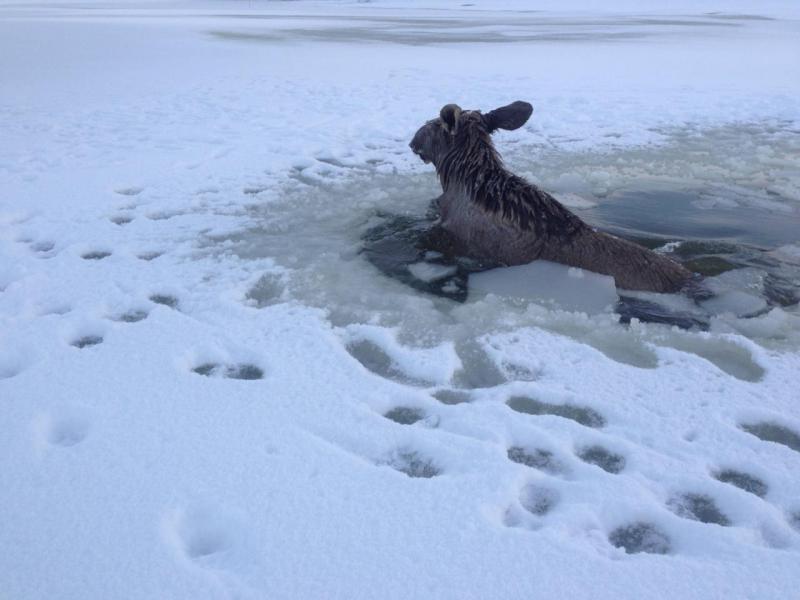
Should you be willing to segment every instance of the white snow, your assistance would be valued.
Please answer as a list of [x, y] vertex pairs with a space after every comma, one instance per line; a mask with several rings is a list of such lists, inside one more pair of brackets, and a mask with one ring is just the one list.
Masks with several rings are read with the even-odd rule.
[[[635, 322], [623, 328], [612, 313], [587, 314], [489, 293], [459, 304], [422, 294], [382, 275], [359, 254], [360, 237], [380, 213], [421, 214], [438, 191], [433, 173], [406, 148], [414, 131], [448, 102], [486, 110], [523, 98], [536, 108], [526, 127], [496, 136], [508, 166], [554, 191], [586, 200], [585, 208], [634, 183], [708, 190], [707, 211], [723, 210], [724, 199], [763, 213], [795, 216], [800, 198], [798, 4], [790, 1], [538, 2], [474, 0], [351, 1], [0, 2], [0, 597], [13, 599], [204, 598], [791, 598], [800, 584], [800, 465], [797, 375], [800, 364], [800, 318], [795, 305], [743, 320], [739, 296], [701, 334]], [[764, 497], [732, 485], [730, 472], [740, 472], [766, 486]], [[777, 254], [795, 256], [799, 240], [789, 240]], [[638, 543], [668, 554], [624, 552]], [[730, 283], [752, 297], [747, 279]]]

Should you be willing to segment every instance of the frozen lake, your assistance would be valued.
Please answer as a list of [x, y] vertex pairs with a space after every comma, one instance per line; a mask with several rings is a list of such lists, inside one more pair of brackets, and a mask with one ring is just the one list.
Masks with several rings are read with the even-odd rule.
[[[276, 2], [0, 3], [0, 428], [1, 512], [0, 596], [12, 598], [531, 598], [565, 594], [572, 598], [789, 598], [800, 584], [800, 422], [796, 389], [800, 355], [800, 79], [800, 13], [790, 2], [679, 2], [658, 8], [620, 0], [598, 7], [587, 3], [465, 2]], [[534, 104], [534, 116], [524, 128], [495, 136], [509, 168], [552, 193], [594, 226], [637, 240], [705, 274], [708, 296], [624, 293], [603, 277], [540, 263], [509, 271], [429, 252], [419, 242], [439, 182], [406, 146], [415, 130], [448, 102], [485, 111], [520, 98]]]

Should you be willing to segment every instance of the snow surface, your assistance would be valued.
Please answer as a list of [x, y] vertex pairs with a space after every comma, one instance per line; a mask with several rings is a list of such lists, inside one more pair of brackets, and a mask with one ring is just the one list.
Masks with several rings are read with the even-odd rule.
[[[486, 2], [47, 2], [0, 3], [0, 538], [0, 598], [59, 598], [792, 598], [800, 583], [800, 422], [797, 392], [800, 328], [796, 306], [748, 318], [723, 310], [705, 333], [635, 323], [623, 328], [611, 312], [589, 315], [490, 293], [460, 305], [420, 294], [377, 273], [358, 253], [360, 237], [379, 211], [421, 214], [437, 189], [431, 171], [406, 149], [413, 131], [448, 101], [486, 110], [520, 98], [534, 103], [535, 115], [525, 129], [499, 134], [497, 142], [513, 169], [586, 207], [632, 181], [704, 187], [709, 192], [700, 210], [722, 210], [730, 201], [761, 211], [795, 215], [800, 201], [798, 5], [794, 2], [539, 2]], [[796, 257], [797, 239], [781, 244], [778, 255]], [[750, 299], [739, 295], [727, 305], [750, 311]]]

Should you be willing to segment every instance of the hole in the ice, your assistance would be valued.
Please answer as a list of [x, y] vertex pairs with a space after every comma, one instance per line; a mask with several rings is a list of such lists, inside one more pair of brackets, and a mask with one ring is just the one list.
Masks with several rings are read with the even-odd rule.
[[728, 517], [720, 511], [713, 498], [705, 494], [689, 493], [683, 493], [673, 497], [667, 502], [667, 506], [676, 514], [681, 517], [698, 521], [703, 523], [716, 524], [723, 526], [729, 526], [731, 523]]
[[284, 286], [279, 276], [267, 273], [263, 275], [246, 294], [246, 299], [252, 302], [258, 308], [262, 308], [273, 304], [279, 300], [284, 290]]
[[784, 445], [800, 453], [800, 435], [787, 427], [776, 423], [766, 422], [758, 422], [760, 423], [740, 424], [741, 429], [763, 440]]
[[716, 479], [722, 482], [733, 485], [745, 491], [760, 497], [765, 497], [768, 491], [768, 485], [760, 479], [752, 475], [733, 469], [723, 469], [713, 474]]
[[86, 260], [100, 260], [111, 256], [111, 252], [105, 251], [91, 251], [81, 255], [82, 258]]
[[551, 511], [559, 501], [560, 497], [557, 491], [549, 488], [532, 484], [527, 486], [521, 491], [519, 499], [520, 503], [526, 510], [535, 515], [539, 516], [543, 516]]
[[75, 347], [80, 349], [88, 347], [97, 345], [103, 342], [103, 337], [95, 335], [88, 335], [79, 338], [70, 343]]
[[387, 464], [396, 470], [403, 473], [412, 478], [432, 478], [441, 474], [440, 468], [431, 460], [422, 456], [418, 452], [412, 451], [403, 451], [396, 454]]
[[220, 377], [243, 380], [258, 380], [263, 378], [264, 372], [260, 367], [250, 364], [222, 365], [215, 363], [204, 363], [192, 369], [193, 372], [200, 375], [210, 377]]
[[[481, 272], [496, 266], [458, 256], [462, 251], [435, 228], [432, 214], [426, 217], [382, 215], [383, 222], [367, 231], [362, 238], [364, 256], [387, 276], [424, 292], [462, 302], [481, 287], [480, 280], [491, 290], [500, 282], [493, 279], [496, 275]], [[709, 313], [691, 302], [697, 294], [693, 293], [681, 297], [695, 308], [675, 309], [670, 303], [647, 300], [629, 295], [622, 295], [613, 308], [624, 324], [635, 318], [641, 321], [674, 325], [680, 328], [705, 330], [709, 329]], [[696, 261], [695, 267], [700, 271], [720, 273], [731, 266], [739, 267], [748, 266], [748, 261], [756, 265], [757, 255], [741, 246], [728, 244], [723, 252], [735, 253], [736, 261], [717, 256], [718, 244], [703, 241], [699, 246], [686, 242], [693, 251], [680, 257]], [[626, 342], [620, 345], [613, 340], [600, 340], [595, 346], [614, 360], [647, 368], [656, 368], [657, 360], [655, 354], [640, 345], [632, 347]], [[665, 239], [634, 235], [622, 235], [648, 248], [663, 246]], [[616, 216], [624, 218], [629, 209], [637, 210], [637, 201], [648, 203], [648, 194], [632, 194], [624, 213]], [[613, 306], [619, 291], [614, 292], [613, 283], [608, 294]], [[639, 214], [645, 220], [640, 225], [652, 224], [652, 215]], [[568, 297], [570, 302], [583, 301], [583, 297], [579, 294]], [[566, 298], [556, 304], [562, 308], [570, 308]], [[766, 306], [765, 299], [758, 297], [760, 304]], [[767, 297], [766, 280], [763, 295]], [[553, 293], [546, 287], [542, 293]], [[649, 198], [660, 202], [664, 198]], [[796, 294], [792, 294], [792, 300], [796, 302]]]
[[507, 401], [507, 405], [512, 409], [521, 413], [533, 415], [552, 415], [572, 420], [580, 424], [588, 427], [597, 428], [603, 427], [606, 423], [605, 418], [593, 409], [569, 404], [553, 404], [547, 403], [527, 397], [521, 396], [516, 396], [511, 398]]
[[425, 413], [420, 409], [409, 407], [395, 407], [384, 414], [384, 417], [399, 424], [406, 425], [411, 425], [425, 418]]
[[443, 389], [445, 390], [439, 390], [433, 393], [433, 397], [435, 398], [444, 404], [452, 405], [470, 402], [471, 398], [469, 392], [458, 390]]
[[134, 323], [143, 320], [147, 317], [149, 313], [143, 310], [131, 310], [122, 314], [115, 318], [116, 321], [124, 322], [129, 323]]
[[411, 385], [426, 387], [432, 384], [430, 382], [424, 381], [410, 376], [403, 372], [394, 362], [383, 349], [373, 342], [368, 340], [358, 340], [347, 343], [346, 348], [350, 355], [359, 362], [368, 370], [382, 377]]
[[173, 296], [164, 294], [152, 294], [149, 298], [152, 302], [166, 306], [170, 308], [175, 309], [178, 305], [178, 299]]
[[519, 446], [514, 446], [507, 449], [507, 457], [513, 462], [554, 474], [564, 473], [566, 470], [562, 462], [557, 459], [551, 451], [539, 448], [529, 450]]
[[456, 350], [463, 367], [453, 374], [453, 384], [462, 388], [472, 389], [493, 387], [506, 383], [507, 379], [483, 348], [480, 343], [474, 340], [464, 340], [456, 343]]
[[603, 447], [598, 445], [593, 445], [581, 449], [576, 453], [580, 459], [587, 463], [595, 465], [612, 474], [618, 474], [624, 469], [626, 462], [625, 457], [619, 454], [614, 453]]
[[142, 260], [147, 261], [151, 261], [159, 257], [164, 253], [156, 251], [152, 251], [150, 252], [146, 252], [138, 254], [137, 257]]
[[671, 544], [668, 536], [651, 523], [637, 522], [615, 528], [609, 535], [609, 542], [616, 547], [624, 549], [629, 554], [641, 553], [668, 554], [671, 550]]
[[111, 217], [110, 220], [113, 223], [120, 226], [127, 224], [133, 221], [133, 217], [128, 215], [116, 215], [118, 216]]

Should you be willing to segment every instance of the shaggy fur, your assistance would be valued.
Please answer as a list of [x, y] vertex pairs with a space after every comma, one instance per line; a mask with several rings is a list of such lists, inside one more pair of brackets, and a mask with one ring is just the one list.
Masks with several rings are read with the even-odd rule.
[[463, 111], [456, 105], [445, 105], [437, 119], [427, 122], [416, 134], [410, 145], [423, 161], [434, 163], [443, 191], [439, 204], [441, 219], [440, 225], [456, 242], [456, 246], [464, 254], [509, 265], [525, 264], [539, 258], [613, 276], [619, 288], [659, 292], [676, 292], [693, 276], [688, 270], [671, 260], [633, 243], [593, 229], [549, 194], [506, 170], [491, 140], [491, 133], [499, 128], [514, 129], [524, 124], [532, 111], [531, 106], [523, 101], [484, 114], [478, 111]]

